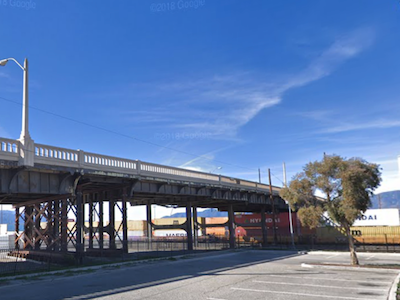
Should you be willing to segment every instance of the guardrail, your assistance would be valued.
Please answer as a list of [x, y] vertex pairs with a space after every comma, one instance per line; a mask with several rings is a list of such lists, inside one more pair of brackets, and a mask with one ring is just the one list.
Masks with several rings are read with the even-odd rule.
[[[230, 186], [241, 186], [246, 189], [251, 188], [258, 190], [260, 189], [269, 191], [269, 186], [265, 184], [219, 175], [191, 170], [144, 162], [137, 160], [132, 160], [98, 154], [58, 147], [41, 144], [34, 144], [34, 162], [40, 164], [45, 164], [64, 167], [94, 170], [101, 172], [111, 172], [125, 174], [147, 176], [154, 176], [168, 179], [191, 180], [196, 179], [200, 182], [211, 184], [218, 184]], [[15, 140], [0, 138], [0, 159], [18, 161], [20, 153], [20, 142]], [[279, 193], [279, 188], [273, 187], [274, 194]]]

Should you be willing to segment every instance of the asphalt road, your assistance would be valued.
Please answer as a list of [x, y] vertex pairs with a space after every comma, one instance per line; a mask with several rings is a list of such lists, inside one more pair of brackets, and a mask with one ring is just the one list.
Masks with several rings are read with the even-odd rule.
[[[71, 276], [54, 276], [44, 279], [19, 280], [0, 285], [0, 299], [8, 300], [61, 299], [151, 299], [173, 300], [185, 299], [232, 300], [275, 299], [279, 300], [294, 299], [298, 300], [313, 299], [340, 299], [349, 300], [368, 299], [373, 300], [386, 299], [390, 288], [398, 272], [382, 270], [347, 270], [308, 268], [302, 267], [301, 263], [320, 262], [340, 263], [349, 261], [349, 254], [333, 253], [319, 253], [303, 255], [287, 252], [258, 251], [254, 250], [229, 253], [205, 255], [201, 257], [141, 264], [133, 266], [111, 267], [103, 268], [95, 272]], [[393, 264], [400, 262], [400, 255], [363, 253], [359, 255], [362, 263], [374, 264], [378, 263]]]

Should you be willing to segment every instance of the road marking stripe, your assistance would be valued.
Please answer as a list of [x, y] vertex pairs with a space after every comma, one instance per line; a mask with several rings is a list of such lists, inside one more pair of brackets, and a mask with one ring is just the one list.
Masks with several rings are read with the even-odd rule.
[[329, 298], [338, 299], [357, 300], [376, 300], [376, 298], [362, 298], [350, 297], [332, 296], [324, 295], [308, 294], [304, 293], [284, 292], [280, 291], [264, 290], [249, 289], [243, 288], [232, 288], [230, 289], [242, 291], [257, 292], [265, 293], [284, 294], [298, 296], [316, 297], [321, 298]]
[[336, 254], [334, 255], [328, 256], [327, 259], [334, 258], [332, 257], [336, 257], [340, 254]]
[[322, 285], [304, 284], [295, 283], [279, 282], [273, 282], [263, 281], [253, 280], [254, 283], [265, 283], [269, 284], [288, 285], [302, 286], [315, 287], [327, 288], [342, 289], [346, 289], [365, 290], [382, 291], [386, 291], [386, 289], [373, 288], [357, 287], [353, 287], [333, 286]]
[[375, 257], [375, 255], [373, 255], [367, 258], [365, 259], [368, 260], [369, 260]]
[[[322, 278], [297, 276], [283, 275], [274, 275], [264, 274], [261, 276], [278, 277], [288, 278], [299, 279], [311, 279], [316, 280], [335, 281], [356, 282], [369, 283], [371, 283], [371, 280], [352, 280], [344, 279]], [[389, 281], [393, 281], [390, 279], [391, 280], [388, 279], [388, 281], [382, 281], [384, 280], [380, 281], [373, 280], [373, 283], [385, 283], [388, 285], [392, 283], [387, 282]], [[300, 275], [302, 274], [297, 274]]]

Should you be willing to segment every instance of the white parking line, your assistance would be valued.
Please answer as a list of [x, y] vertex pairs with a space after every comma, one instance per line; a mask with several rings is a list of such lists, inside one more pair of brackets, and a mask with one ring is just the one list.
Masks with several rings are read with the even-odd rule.
[[326, 259], [328, 259], [339, 256], [339, 253], [337, 254], [326, 257]]
[[369, 260], [375, 257], [375, 255], [373, 255], [367, 258], [365, 259], [368, 260]]
[[233, 290], [244, 291], [255, 292], [264, 293], [283, 294], [298, 296], [314, 297], [321, 298], [343, 299], [350, 300], [376, 300], [376, 298], [363, 298], [334, 296], [323, 295], [309, 294], [304, 293], [284, 292], [280, 291], [264, 290], [249, 289], [243, 288], [230, 288]]
[[254, 280], [251, 282], [258, 283], [274, 284], [281, 285], [290, 285], [299, 286], [318, 287], [324, 288], [343, 289], [349, 289], [360, 290], [364, 290], [381, 291], [386, 292], [386, 289], [373, 288], [357, 287], [353, 287], [333, 286], [323, 285], [303, 284], [298, 283], [278, 282], [274, 282], [262, 281]]
[[[335, 281], [353, 282], [370, 283], [371, 283], [371, 280], [355, 280], [343, 279], [325, 278], [327, 279], [321, 278], [300, 276], [280, 275], [264, 274], [261, 276], [278, 277], [286, 278], [299, 279], [311, 279], [316, 280]], [[387, 281], [379, 281], [373, 280], [372, 283], [384, 283], [388, 285], [391, 284], [392, 279], [391, 281], [391, 279]]]

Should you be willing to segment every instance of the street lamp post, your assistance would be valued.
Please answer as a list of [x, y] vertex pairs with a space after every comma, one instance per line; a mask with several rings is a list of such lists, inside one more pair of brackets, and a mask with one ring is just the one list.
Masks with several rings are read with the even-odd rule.
[[15, 62], [23, 71], [23, 96], [22, 119], [22, 125], [21, 134], [19, 139], [21, 146], [19, 149], [20, 153], [19, 154], [20, 156], [19, 165], [24, 166], [34, 166], [34, 142], [31, 138], [29, 132], [29, 105], [28, 82], [28, 60], [25, 58], [23, 67], [15, 58], [11, 58], [0, 60], [0, 66], [4, 66], [11, 60]]

